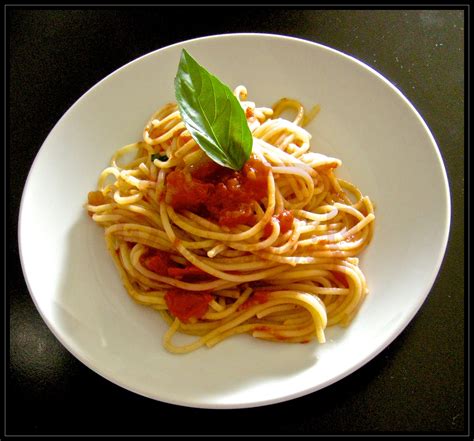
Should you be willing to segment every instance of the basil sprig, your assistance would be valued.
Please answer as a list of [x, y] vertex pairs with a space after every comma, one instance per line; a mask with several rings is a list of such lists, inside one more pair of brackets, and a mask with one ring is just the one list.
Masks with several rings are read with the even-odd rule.
[[175, 93], [181, 117], [191, 135], [204, 152], [215, 162], [223, 166], [239, 171], [250, 157], [253, 142], [252, 135], [248, 126], [245, 114], [239, 102], [228, 86], [224, 84], [217, 78], [196, 62], [187, 51], [183, 49], [175, 81]]

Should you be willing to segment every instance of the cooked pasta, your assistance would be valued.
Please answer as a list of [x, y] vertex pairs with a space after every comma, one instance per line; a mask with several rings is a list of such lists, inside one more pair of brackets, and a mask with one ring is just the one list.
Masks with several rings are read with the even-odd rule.
[[[143, 140], [118, 149], [99, 177], [97, 189], [88, 194], [87, 212], [104, 229], [106, 243], [128, 293], [135, 301], [158, 311], [169, 326], [163, 338], [163, 346], [172, 353], [186, 353], [204, 346], [211, 347], [232, 336], [245, 333], [260, 339], [279, 342], [307, 343], [313, 339], [324, 344], [326, 327], [335, 325], [348, 326], [368, 293], [366, 280], [359, 266], [358, 256], [371, 240], [374, 222], [374, 210], [370, 199], [351, 183], [336, 177], [335, 171], [342, 161], [310, 150], [311, 135], [304, 127], [320, 110], [316, 106], [308, 115], [299, 101], [282, 99], [271, 108], [259, 107], [247, 99], [247, 88], [240, 86], [233, 90], [245, 113], [253, 139], [252, 155], [240, 172], [218, 165], [209, 159], [187, 130], [176, 104], [170, 102], [153, 114], [143, 130]], [[176, 344], [176, 332], [195, 336], [190, 343]], [[292, 112], [296, 117], [288, 119], [282, 116]]]

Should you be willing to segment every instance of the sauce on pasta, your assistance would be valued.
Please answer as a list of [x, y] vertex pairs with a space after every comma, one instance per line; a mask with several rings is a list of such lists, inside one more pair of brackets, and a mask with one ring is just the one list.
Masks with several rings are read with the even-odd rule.
[[[353, 184], [339, 178], [335, 174], [342, 161], [318, 152], [318, 146], [310, 147], [311, 135], [304, 127], [317, 113], [318, 107], [307, 114], [299, 101], [284, 98], [272, 107], [260, 107], [248, 100], [246, 87], [240, 86], [233, 90], [246, 116], [253, 140], [252, 153], [242, 170], [236, 171], [216, 164], [207, 157], [187, 131], [176, 104], [168, 103], [156, 111], [145, 125], [142, 140], [118, 149], [99, 177], [97, 188], [88, 195], [87, 212], [104, 230], [106, 243], [128, 294], [137, 302], [158, 311], [169, 327], [163, 337], [163, 346], [172, 353], [188, 353], [204, 346], [211, 347], [235, 335], [246, 334], [262, 340], [285, 343], [325, 342], [325, 329], [330, 326], [347, 326], [357, 313], [369, 290], [359, 263], [359, 255], [371, 241], [375, 216], [372, 201]], [[193, 335], [194, 341], [181, 341], [180, 334]], [[294, 118], [282, 117], [289, 111], [297, 111]]]

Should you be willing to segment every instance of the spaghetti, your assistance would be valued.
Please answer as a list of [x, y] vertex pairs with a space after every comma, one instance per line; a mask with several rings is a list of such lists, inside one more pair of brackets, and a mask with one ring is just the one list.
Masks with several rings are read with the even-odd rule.
[[[105, 240], [128, 294], [137, 302], [157, 310], [169, 326], [163, 338], [163, 346], [172, 353], [186, 353], [204, 346], [211, 347], [232, 336], [246, 333], [263, 340], [306, 343], [314, 339], [321, 343], [325, 343], [325, 328], [335, 325], [348, 326], [369, 291], [357, 257], [370, 241], [373, 233], [374, 210], [371, 201], [352, 184], [335, 176], [335, 169], [341, 165], [341, 160], [310, 151], [310, 135], [303, 127], [320, 109], [314, 108], [308, 115], [299, 101], [282, 99], [272, 108], [258, 107], [247, 99], [247, 88], [240, 86], [233, 90], [245, 113], [253, 138], [252, 155], [240, 172], [219, 166], [210, 160], [191, 137], [182, 120], [176, 104], [167, 104], [153, 115], [144, 128], [142, 141], [119, 148], [100, 175], [97, 190], [88, 194], [87, 210], [92, 219], [105, 229]], [[172, 339], [177, 332], [197, 336], [192, 342], [178, 345]], [[292, 121], [281, 117], [289, 109], [297, 112]]]

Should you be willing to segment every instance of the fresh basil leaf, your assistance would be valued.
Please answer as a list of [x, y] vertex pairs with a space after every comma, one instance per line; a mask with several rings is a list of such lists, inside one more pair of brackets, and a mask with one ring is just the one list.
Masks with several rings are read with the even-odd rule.
[[168, 159], [167, 155], [164, 155], [156, 153], [151, 155], [151, 159], [152, 163], [155, 159], [157, 159], [162, 162], [164, 162], [168, 160], [169, 158]]
[[252, 150], [253, 139], [243, 109], [231, 89], [194, 60], [188, 52], [183, 49], [177, 74], [175, 78], [175, 94], [181, 116], [190, 134], [206, 154], [215, 162], [223, 166], [236, 170], [240, 170], [249, 158]]

